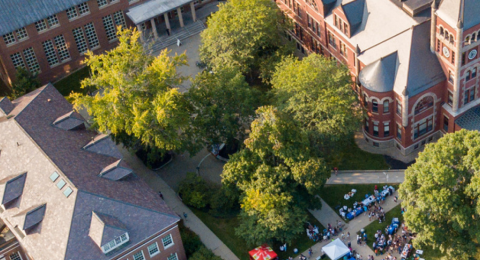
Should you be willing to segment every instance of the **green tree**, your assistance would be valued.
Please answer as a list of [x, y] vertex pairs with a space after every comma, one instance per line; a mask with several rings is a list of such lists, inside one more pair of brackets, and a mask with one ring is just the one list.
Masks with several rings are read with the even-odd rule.
[[[118, 32], [119, 44], [114, 50], [96, 56], [91, 52], [87, 53], [86, 63], [90, 67], [92, 76], [82, 81], [82, 87], [93, 87], [98, 90], [96, 96], [91, 96], [75, 93], [71, 94], [76, 110], [85, 107], [92, 118], [95, 126], [102, 132], [110, 132], [125, 139], [132, 138], [140, 142], [146, 147], [154, 147], [162, 152], [181, 149], [183, 145], [179, 135], [180, 129], [189, 122], [189, 109], [183, 95], [176, 89], [185, 79], [177, 74], [177, 67], [186, 64], [186, 54], [170, 57], [165, 49], [156, 57], [149, 55], [139, 41], [140, 33], [135, 30], [124, 29]], [[131, 142], [124, 142], [134, 146]]]
[[321, 208], [321, 203], [315, 196], [323, 186], [330, 174], [322, 160], [311, 155], [307, 136], [288, 116], [271, 107], [262, 107], [257, 110], [258, 117], [253, 121], [249, 138], [245, 140], [246, 148], [231, 157], [225, 166], [222, 176], [224, 185], [231, 190], [237, 190], [241, 194], [240, 203], [242, 208], [240, 225], [235, 232], [251, 244], [260, 243], [273, 239], [289, 242], [303, 232], [303, 224], [307, 217], [306, 212], [308, 208]]
[[278, 8], [274, 2], [270, 0], [230, 0], [225, 3], [220, 5], [219, 11], [213, 14], [207, 22], [208, 28], [201, 33], [202, 44], [200, 47], [200, 54], [201, 58], [214, 68], [221, 68], [227, 66], [234, 66], [240, 68], [243, 73], [250, 73], [252, 69], [259, 67], [263, 57], [275, 54], [278, 49], [284, 46], [282, 35], [285, 29], [289, 28], [289, 24], [285, 22], [283, 14]]
[[420, 153], [415, 163], [405, 171], [405, 181], [400, 186], [399, 193], [402, 200], [402, 205], [406, 210], [404, 217], [407, 227], [417, 235], [413, 242], [417, 248], [431, 249], [434, 253], [446, 255], [446, 259], [457, 259], [461, 260], [474, 259], [478, 249], [480, 238], [480, 141], [480, 132], [462, 130], [455, 133], [447, 134], [436, 143], [427, 145], [424, 151]]
[[193, 254], [189, 259], [190, 260], [221, 260], [223, 259], [213, 254], [213, 252], [205, 247], [206, 246], [202, 246], [199, 250], [194, 253]]
[[302, 60], [292, 57], [285, 58], [276, 68], [271, 81], [273, 88], [274, 103], [280, 110], [289, 114], [303, 127], [308, 131], [312, 145], [317, 151], [321, 146], [323, 155], [337, 145], [340, 140], [344, 140], [360, 127], [362, 111], [352, 87], [351, 76], [347, 67], [340, 65], [334, 60], [315, 54], [311, 54]]
[[15, 99], [19, 97], [40, 87], [42, 85], [41, 84], [37, 77], [37, 73], [32, 73], [26, 69], [21, 67], [17, 69], [16, 75], [16, 79], [12, 87], [12, 91], [9, 96], [11, 99]]
[[190, 143], [199, 143], [208, 147], [214, 144], [226, 143], [227, 146], [232, 146], [240, 141], [241, 143], [245, 138], [245, 130], [250, 124], [260, 101], [261, 92], [250, 87], [242, 74], [238, 69], [227, 68], [219, 70], [213, 74], [205, 72], [196, 76], [191, 87], [186, 95], [187, 100], [190, 102], [194, 115], [191, 119], [190, 127], [185, 136], [195, 137], [196, 141]]

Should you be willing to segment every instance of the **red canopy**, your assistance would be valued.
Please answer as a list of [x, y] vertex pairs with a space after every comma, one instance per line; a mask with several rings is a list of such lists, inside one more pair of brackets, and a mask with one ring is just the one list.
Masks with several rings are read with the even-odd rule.
[[250, 256], [250, 259], [259, 260], [268, 260], [277, 258], [277, 254], [268, 246], [264, 245], [254, 249], [249, 252]]

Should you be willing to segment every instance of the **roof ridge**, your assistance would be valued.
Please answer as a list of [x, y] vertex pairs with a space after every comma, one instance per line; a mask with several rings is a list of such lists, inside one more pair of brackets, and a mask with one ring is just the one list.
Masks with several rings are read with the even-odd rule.
[[47, 83], [46, 85], [38, 89], [40, 89], [35, 95], [28, 103], [28, 104], [23, 107], [16, 115], [13, 116], [16, 117], [22, 113], [28, 106], [29, 105], [42, 93], [44, 93], [42, 92], [46, 90], [45, 89], [51, 85], [52, 87], [54, 86], [50, 83]]

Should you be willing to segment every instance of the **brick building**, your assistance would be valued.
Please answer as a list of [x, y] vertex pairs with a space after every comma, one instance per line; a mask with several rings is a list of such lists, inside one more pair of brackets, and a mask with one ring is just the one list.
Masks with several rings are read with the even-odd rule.
[[130, 169], [112, 140], [106, 135], [100, 135], [86, 128], [84, 120], [78, 113], [74, 112], [72, 106], [52, 85], [49, 84], [11, 102], [6, 98], [0, 99], [0, 171], [0, 259], [10, 260], [43, 259], [67, 259], [100, 260], [104, 259], [135, 260], [157, 259], [162, 260], [187, 260], [178, 228], [180, 219], [152, 189]]
[[[195, 10], [214, 0], [32, 0], [18, 0], [14, 1], [0, 0], [0, 44], [0, 90], [8, 90], [15, 78], [16, 68], [23, 67], [32, 72], [37, 72], [42, 83], [52, 82], [81, 67], [85, 52], [89, 50], [98, 53], [111, 49], [117, 45], [116, 30], [119, 25], [123, 26], [136, 27], [141, 30], [161, 28], [166, 26], [169, 30], [173, 21], [184, 27], [182, 14], [192, 16], [195, 22]], [[152, 30], [155, 37], [166, 31]], [[132, 21], [126, 14], [130, 12], [136, 21]], [[150, 12], [150, 16], [146, 15]]]
[[368, 114], [364, 121], [363, 132], [365, 138], [372, 146], [385, 148], [396, 147], [404, 156], [420, 148], [425, 144], [440, 138], [443, 134], [461, 129], [480, 130], [480, 102], [478, 69], [480, 62], [478, 51], [480, 43], [480, 1], [476, 0], [276, 0], [277, 4], [295, 23], [294, 29], [288, 36], [290, 40], [297, 42], [297, 48], [304, 53], [315, 52], [334, 58], [348, 66], [355, 82], [354, 87]]

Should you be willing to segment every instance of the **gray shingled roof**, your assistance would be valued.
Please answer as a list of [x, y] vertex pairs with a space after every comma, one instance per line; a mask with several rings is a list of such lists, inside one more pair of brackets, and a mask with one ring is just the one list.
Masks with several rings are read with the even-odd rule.
[[4, 114], [7, 114], [11, 112], [11, 109], [12, 111], [14, 107], [13, 105], [9, 99], [5, 97], [1, 98], [0, 99], [0, 109], [2, 113], [2, 110]]
[[352, 35], [354, 35], [357, 31], [362, 23], [365, 5], [365, 0], [356, 0], [341, 6], [347, 18], [350, 25], [351, 36]]
[[477, 107], [470, 109], [458, 118], [454, 122], [463, 129], [480, 131], [480, 107]]
[[99, 175], [104, 178], [105, 178], [116, 181], [120, 180], [128, 176], [134, 172], [130, 169], [125, 167], [125, 163], [122, 162], [122, 160], [118, 160], [117, 162], [113, 163], [102, 170]]
[[116, 217], [94, 211], [92, 214], [92, 218], [96, 216], [102, 223], [104, 225], [102, 226], [103, 230], [101, 231], [102, 235], [100, 246], [104, 245], [109, 242], [120, 236], [128, 231], [127, 227], [119, 220]]
[[96, 136], [82, 148], [85, 150], [94, 153], [96, 153], [113, 157], [120, 159], [123, 157], [116, 147], [115, 143], [113, 142], [109, 136], [104, 134], [101, 134]]
[[383, 57], [379, 60], [363, 68], [359, 75], [359, 79], [363, 87], [375, 92], [385, 92], [392, 91], [394, 87], [395, 79], [397, 70], [398, 62], [398, 58], [397, 51], [385, 57]]
[[74, 111], [72, 111], [56, 119], [53, 124], [54, 125], [59, 128], [66, 130], [72, 130], [76, 129], [80, 127], [84, 127], [84, 121], [82, 117], [77, 113]]
[[174, 10], [178, 7], [182, 6], [193, 1], [191, 0], [151, 0], [144, 3], [138, 5], [134, 7], [130, 8], [126, 14], [135, 24], [138, 24], [149, 20], [170, 11]]
[[23, 173], [6, 181], [5, 188], [3, 196], [2, 203], [4, 205], [16, 199], [22, 195], [25, 182], [27, 173]]
[[322, 0], [322, 1], [324, 8], [324, 13], [323, 15], [325, 16], [331, 12], [335, 6], [337, 1], [338, 0]]
[[44, 19], [52, 15], [66, 10], [71, 7], [89, 1], [87, 0], [13, 0], [0, 0], [0, 35], [3, 35], [36, 22], [42, 19]]
[[27, 230], [31, 228], [39, 223], [43, 220], [45, 214], [46, 208], [46, 204], [44, 204], [26, 213], [24, 224], [23, 226], [23, 230]]

